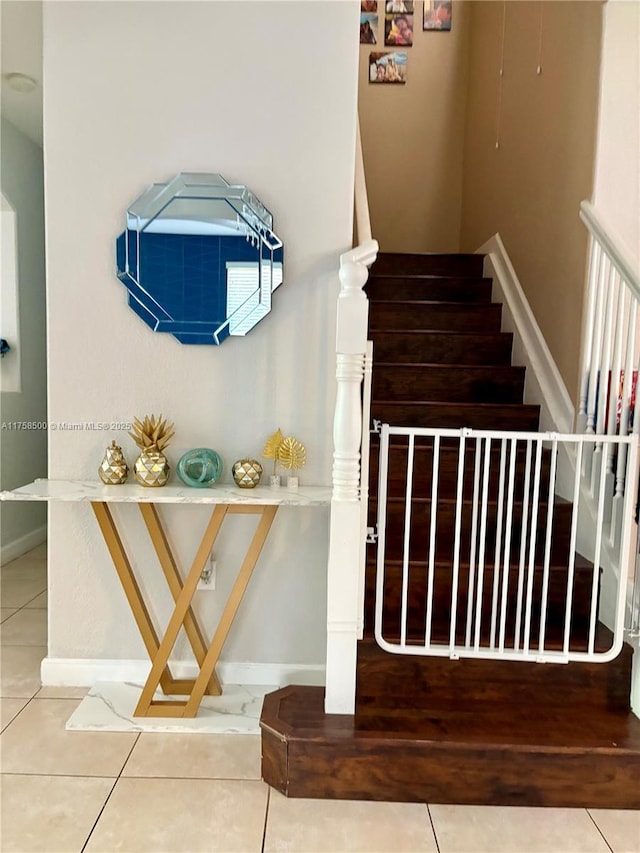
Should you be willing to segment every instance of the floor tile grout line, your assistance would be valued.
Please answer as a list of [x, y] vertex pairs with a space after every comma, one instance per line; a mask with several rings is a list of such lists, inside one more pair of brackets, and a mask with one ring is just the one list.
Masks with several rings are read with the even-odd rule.
[[[35, 698], [37, 691], [36, 693], [29, 698], [27, 700], [24, 705], [7, 724], [1, 731], [0, 734], [4, 734], [8, 729], [17, 719], [28, 706]], [[0, 697], [0, 699], [10, 699], [14, 697], [4, 697]], [[26, 697], [15, 697], [15, 698], [21, 700]], [[0, 773], [4, 773], [3, 772], [0, 767]]]
[[113, 783], [104, 803], [91, 827], [83, 844], [80, 853], [84, 853], [85, 850], [96, 827], [115, 789], [116, 785], [119, 780], [120, 777], [113, 779]]
[[178, 774], [166, 775], [133, 775], [122, 775], [122, 779], [151, 780], [157, 780], [198, 781], [230, 782], [251, 783], [260, 783], [264, 781], [261, 778], [253, 777], [211, 776], [186, 776]]
[[[7, 606], [3, 604], [7, 609], [15, 609], [14, 613], [1, 623], [2, 624], [10, 619], [18, 613], [25, 609], [42, 610], [48, 610], [48, 606], [39, 608], [28, 608], [29, 603], [30, 604], [43, 594], [48, 592], [48, 578], [46, 579], [44, 589], [39, 592], [23, 604], [19, 606], [15, 606], [11, 605]], [[0, 589], [2, 576], [0, 573]]]
[[614, 849], [609, 843], [606, 837], [588, 808], [584, 809], [598, 832], [607, 846], [611, 853], [615, 853]]
[[136, 737], [121, 767], [117, 777], [113, 780], [113, 784], [105, 801], [91, 828], [81, 849], [80, 853], [84, 853], [87, 845], [114, 791], [116, 786], [122, 777], [122, 773], [140, 737], [140, 733], [137, 733]]
[[269, 816], [270, 801], [271, 793], [271, 787], [267, 784], [267, 798], [265, 812], [265, 817], [264, 821], [263, 830], [261, 849], [261, 853], [264, 853], [265, 846], [266, 842], [267, 828]]
[[429, 820], [433, 835], [436, 846], [437, 853], [441, 853], [438, 839], [429, 804], [425, 803]]
[[[40, 777], [43, 776], [55, 778], [63, 778], [112, 779], [116, 782], [121, 778], [109, 774], [94, 774], [86, 772], [80, 773], [74, 773], [66, 772], [62, 773], [49, 770], [47, 772], [37, 771], [9, 771], [1, 770], [0, 776], [11, 776], [15, 775]], [[128, 777], [121, 777], [124, 779], [130, 778]]]

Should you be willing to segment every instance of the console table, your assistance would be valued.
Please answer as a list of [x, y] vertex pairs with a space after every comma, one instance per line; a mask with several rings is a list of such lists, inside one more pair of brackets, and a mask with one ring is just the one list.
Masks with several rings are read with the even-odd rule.
[[[283, 506], [300, 507], [329, 506], [331, 499], [331, 487], [300, 487], [294, 490], [264, 486], [243, 490], [233, 486], [214, 484], [211, 488], [200, 489], [178, 486], [147, 488], [134, 484], [106, 486], [96, 481], [70, 481], [41, 479], [17, 489], [0, 493], [0, 500], [23, 501], [84, 502], [91, 505], [152, 664], [135, 711], [135, 717], [195, 717], [204, 694], [220, 696], [221, 688], [215, 670], [222, 649], [279, 507]], [[231, 514], [257, 514], [260, 518], [215, 632], [207, 645], [191, 605], [197, 585], [225, 518]], [[161, 638], [155, 629], [109, 507], [113, 503], [132, 503], [138, 505], [174, 602], [174, 609]], [[172, 552], [160, 519], [158, 507], [164, 504], [212, 504], [212, 512], [194, 559], [184, 579]], [[184, 628], [198, 665], [198, 676], [194, 679], [175, 679], [169, 670], [169, 658], [181, 627]], [[186, 696], [186, 699], [153, 700], [158, 686], [166, 696]]]

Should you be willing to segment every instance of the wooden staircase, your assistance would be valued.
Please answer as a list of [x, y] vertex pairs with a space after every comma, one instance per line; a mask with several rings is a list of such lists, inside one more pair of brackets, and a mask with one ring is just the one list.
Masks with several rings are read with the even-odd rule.
[[[262, 716], [263, 778], [288, 796], [351, 798], [454, 803], [640, 808], [640, 722], [629, 710], [632, 649], [627, 644], [612, 663], [546, 664], [388, 654], [372, 639], [375, 592], [375, 546], [371, 546], [366, 573], [365, 636], [358, 648], [356, 715], [324, 715], [322, 688], [290, 686], [266, 697]], [[374, 343], [372, 417], [393, 425], [538, 430], [539, 409], [523, 403], [524, 369], [511, 364], [511, 336], [501, 332], [501, 306], [491, 303], [491, 281], [482, 276], [483, 257], [475, 255], [379, 255], [366, 286], [370, 302], [370, 337]], [[416, 439], [409, 583], [409, 639], [425, 637], [426, 534], [432, 509], [430, 487], [432, 439]], [[400, 597], [407, 439], [398, 438], [391, 446], [389, 460], [383, 630], [385, 638], [397, 638], [400, 630]], [[442, 443], [438, 506], [439, 536], [436, 558], [433, 641], [448, 640], [458, 448]], [[560, 647], [563, 631], [571, 505], [556, 498], [546, 635]], [[591, 597], [592, 565], [581, 557], [576, 562], [572, 643], [585, 645]], [[374, 525], [377, 496], [378, 442], [374, 435], [371, 446], [370, 523]], [[462, 541], [468, 552], [472, 481], [465, 476]], [[535, 574], [533, 625], [540, 621], [541, 579]], [[459, 610], [465, 606], [468, 565], [460, 568]], [[595, 648], [608, 649], [612, 635], [600, 624]], [[496, 495], [499, 460], [491, 460], [490, 495]], [[523, 495], [515, 495], [513, 530], [521, 523]], [[537, 556], [541, 554], [546, 506], [541, 502]], [[549, 454], [543, 458], [542, 477], [549, 483]], [[506, 634], [513, 635], [513, 618], [509, 617]]]

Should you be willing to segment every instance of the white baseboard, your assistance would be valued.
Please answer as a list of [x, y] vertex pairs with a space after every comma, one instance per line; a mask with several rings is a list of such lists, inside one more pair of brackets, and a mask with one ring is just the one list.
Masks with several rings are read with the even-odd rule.
[[500, 236], [496, 234], [478, 249], [477, 253], [485, 255], [485, 275], [493, 277], [493, 299], [503, 303], [502, 330], [514, 334], [513, 363], [526, 366], [525, 402], [541, 406], [541, 430], [572, 434], [575, 415], [573, 403], [528, 302]]
[[[68, 686], [89, 687], [99, 682], [120, 682], [143, 683], [149, 674], [150, 662], [145, 660], [75, 659], [46, 657], [41, 663], [41, 678], [44, 686]], [[299, 684], [325, 685], [325, 665], [236, 662], [221, 661], [216, 670], [222, 683], [233, 684], [285, 686], [292, 683]], [[172, 674], [178, 678], [195, 678], [198, 671], [195, 663], [187, 661], [171, 663]]]
[[4, 565], [28, 552], [47, 540], [47, 526], [44, 525], [8, 543], [4, 544], [0, 547], [0, 565]]

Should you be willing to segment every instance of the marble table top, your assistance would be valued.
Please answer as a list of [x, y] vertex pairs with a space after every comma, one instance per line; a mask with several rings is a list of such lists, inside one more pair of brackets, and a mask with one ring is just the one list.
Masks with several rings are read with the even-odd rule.
[[13, 490], [0, 492], [0, 500], [13, 501], [41, 501], [174, 504], [226, 504], [300, 506], [326, 506], [330, 504], [332, 491], [330, 486], [299, 486], [296, 490], [285, 487], [258, 486], [252, 489], [241, 489], [231, 484], [218, 484], [202, 489], [179, 485], [169, 485], [159, 488], [144, 487], [133, 483], [114, 486], [107, 486], [98, 481], [83, 481], [38, 479], [31, 483]]

